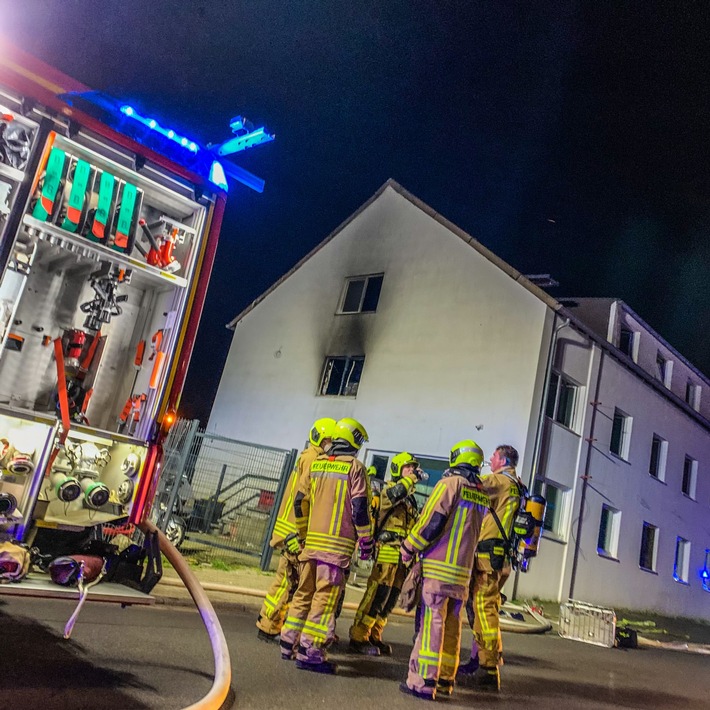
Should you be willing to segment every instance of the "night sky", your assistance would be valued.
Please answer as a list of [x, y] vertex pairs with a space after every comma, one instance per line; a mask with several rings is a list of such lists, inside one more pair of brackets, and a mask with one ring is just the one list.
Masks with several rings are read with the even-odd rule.
[[463, 0], [291, 0], [0, 0], [0, 30], [27, 50], [88, 85], [131, 101], [143, 112], [204, 143], [228, 138], [228, 120], [240, 112], [278, 134], [275, 142], [238, 155], [237, 162], [268, 181], [262, 196], [238, 185], [232, 186], [214, 274], [183, 400], [182, 414], [207, 418], [231, 339], [225, 325], [391, 177], [524, 273], [550, 273], [561, 283], [552, 296], [619, 296], [700, 369], [710, 374], [710, 141], [710, 5], [706, 2], [518, 2]]

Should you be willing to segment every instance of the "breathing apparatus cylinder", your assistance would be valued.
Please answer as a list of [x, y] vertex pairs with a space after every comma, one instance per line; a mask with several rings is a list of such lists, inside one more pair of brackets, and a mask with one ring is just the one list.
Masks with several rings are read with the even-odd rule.
[[546, 499], [538, 494], [526, 498], [522, 517], [528, 518], [525, 532], [519, 529], [517, 519], [515, 527], [516, 532], [519, 536], [519, 542], [517, 548], [517, 555], [519, 562], [519, 567], [522, 572], [528, 572], [530, 561], [533, 557], [537, 556], [546, 507]]

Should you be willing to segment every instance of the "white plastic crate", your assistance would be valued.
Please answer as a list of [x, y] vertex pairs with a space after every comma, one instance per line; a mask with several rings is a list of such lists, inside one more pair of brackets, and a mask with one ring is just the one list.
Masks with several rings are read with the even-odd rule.
[[614, 646], [615, 640], [616, 616], [614, 610], [596, 606], [581, 601], [569, 600], [569, 602], [560, 605], [559, 635], [565, 638], [610, 648]]

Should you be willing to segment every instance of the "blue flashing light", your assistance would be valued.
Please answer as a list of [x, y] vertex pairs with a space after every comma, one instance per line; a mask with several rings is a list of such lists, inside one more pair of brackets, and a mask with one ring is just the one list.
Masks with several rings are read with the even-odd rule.
[[212, 183], [226, 192], [228, 188], [227, 180], [224, 168], [221, 163], [217, 161], [213, 161], [210, 170], [209, 179]]
[[134, 108], [129, 105], [123, 105], [120, 109], [123, 114], [139, 122], [162, 135], [194, 153], [199, 151], [199, 145], [195, 142], [190, 140], [186, 137], [178, 135], [174, 130], [161, 127], [155, 119], [144, 117], [137, 113]]
[[254, 146], [271, 141], [275, 139], [275, 135], [267, 133], [265, 128], [261, 127], [250, 132], [236, 136], [226, 141], [217, 147], [216, 153], [221, 156], [230, 155]]

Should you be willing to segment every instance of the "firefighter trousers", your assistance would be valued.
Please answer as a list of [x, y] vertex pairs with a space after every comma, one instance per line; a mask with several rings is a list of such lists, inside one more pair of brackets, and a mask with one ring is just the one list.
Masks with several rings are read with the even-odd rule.
[[[424, 578], [422, 585], [422, 602], [418, 608], [419, 620], [419, 629], [410, 658], [407, 684], [411, 689], [435, 697], [437, 683], [453, 686], [458, 668], [462, 621], [461, 614], [464, 602], [463, 598], [455, 598], [446, 593], [447, 586], [438, 581]], [[465, 596], [465, 592], [457, 596]]]
[[345, 574], [342, 568], [314, 559], [308, 559], [301, 563], [301, 568], [298, 587], [292, 599], [281, 633], [281, 652], [285, 655], [292, 655], [295, 650], [298, 660], [313, 663], [319, 663], [326, 660], [325, 648], [334, 637], [336, 621], [336, 611], [338, 600], [345, 582]]
[[500, 570], [494, 570], [491, 565], [489, 556], [485, 554], [477, 554], [475, 563], [472, 588], [474, 616], [473, 632], [478, 648], [480, 665], [490, 668], [502, 665], [502, 641], [499, 614], [502, 588], [509, 576], [511, 571], [510, 565], [506, 565]]
[[256, 626], [267, 634], [274, 635], [280, 634], [292, 598], [298, 586], [300, 568], [301, 564], [298, 559], [298, 555], [294, 554], [282, 549], [274, 580], [268, 591], [260, 611]]
[[353, 624], [350, 629], [350, 638], [355, 641], [362, 642], [370, 640], [381, 641], [383, 631], [387, 622], [388, 615], [396, 605], [407, 571], [402, 563], [379, 562], [374, 564], [368, 580], [366, 590], [358, 608]]

